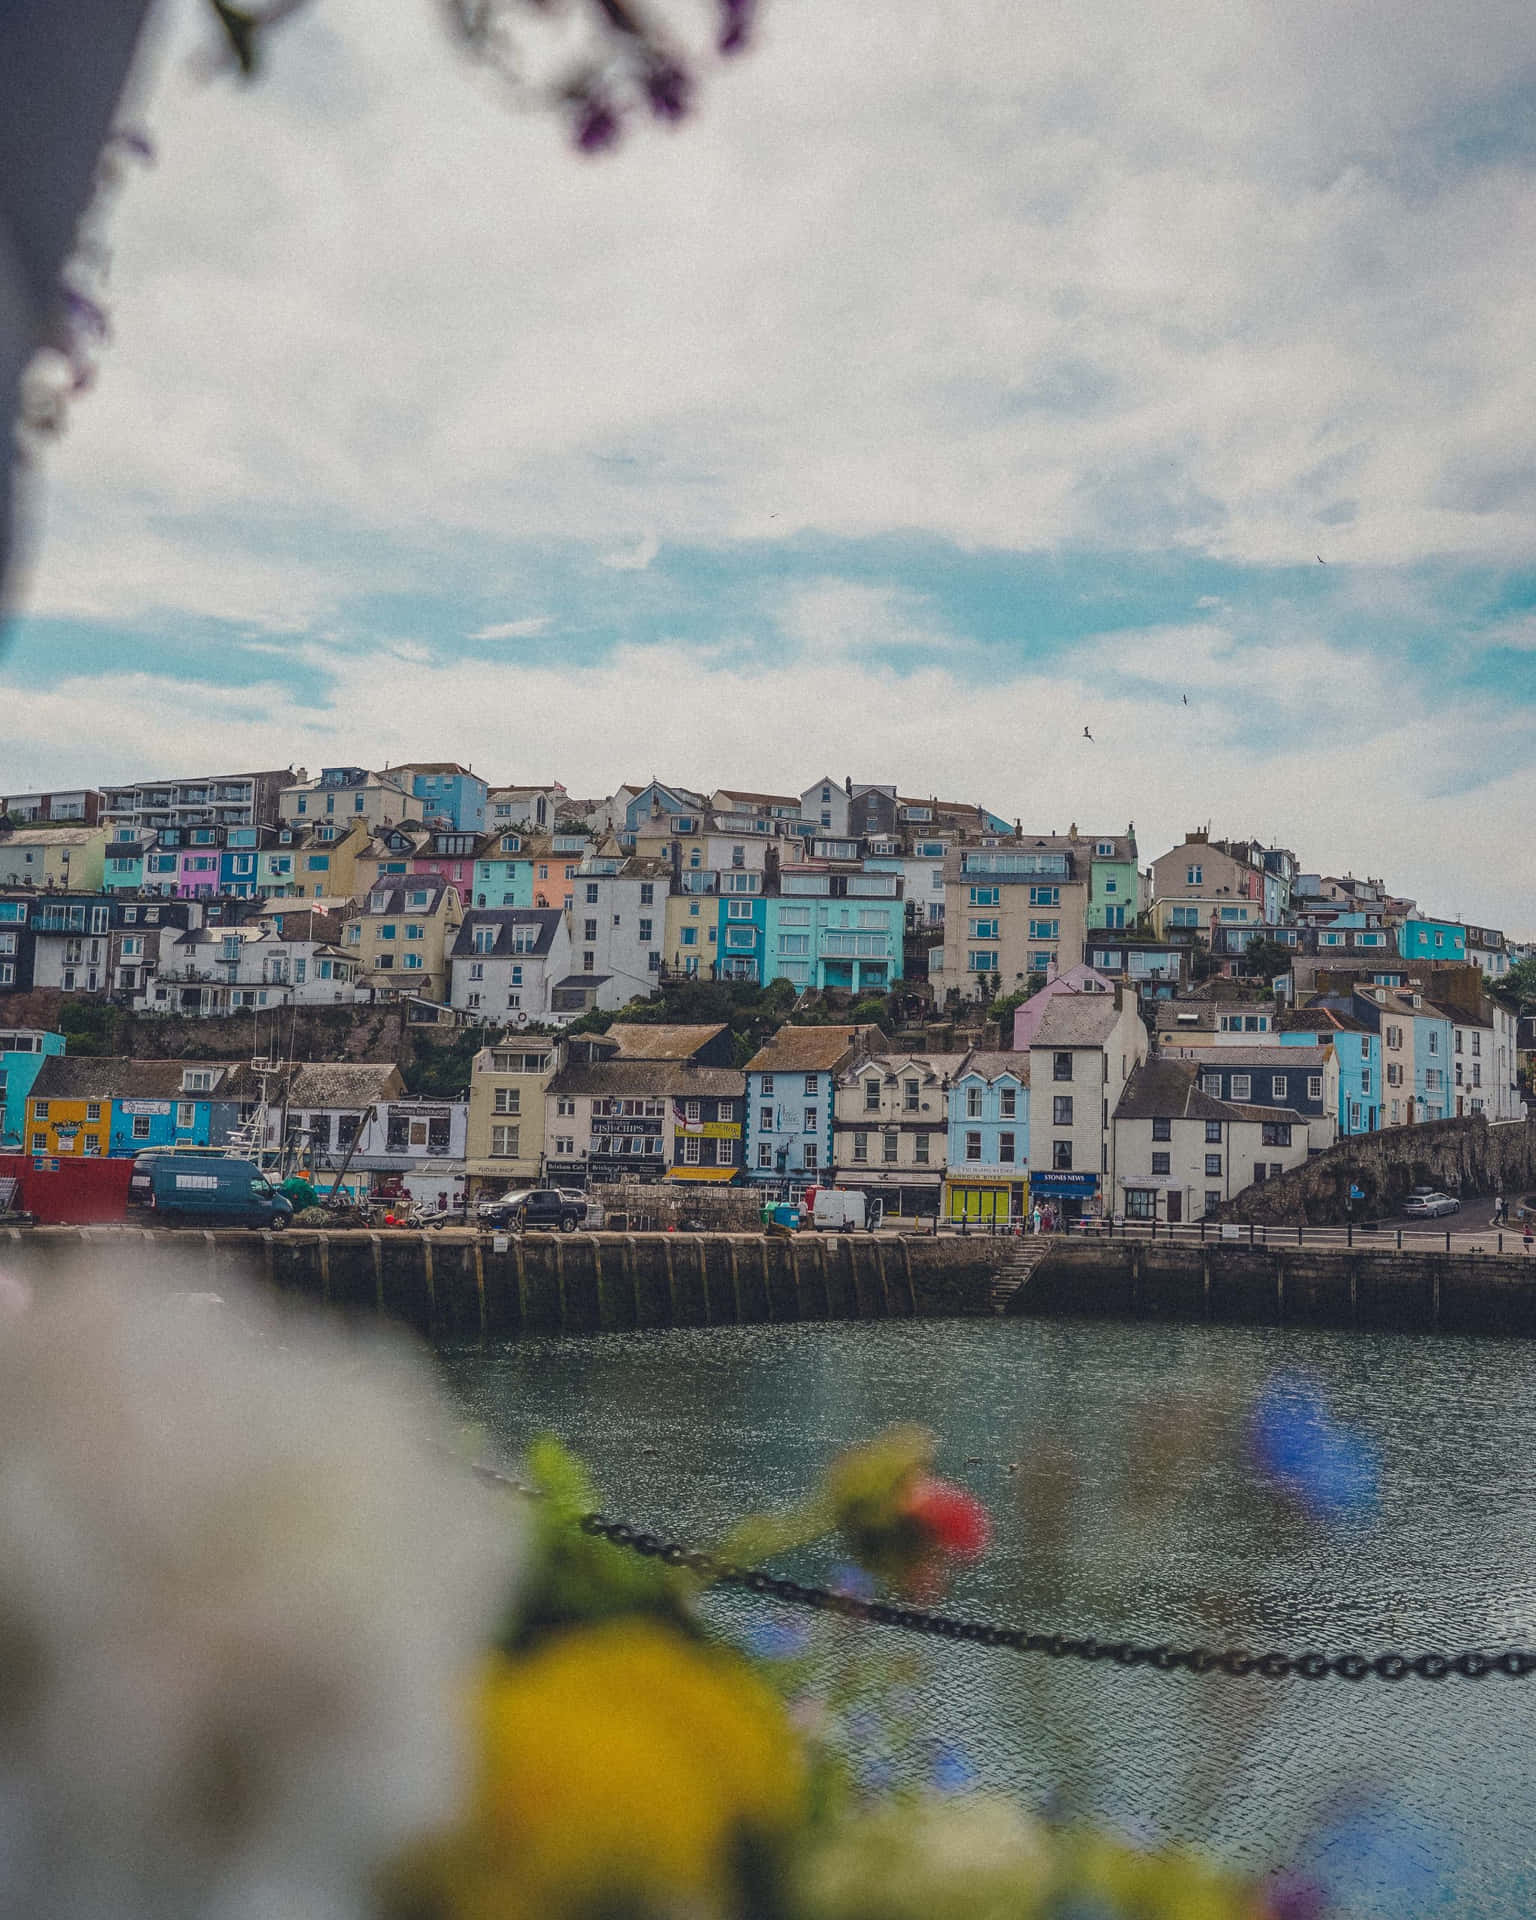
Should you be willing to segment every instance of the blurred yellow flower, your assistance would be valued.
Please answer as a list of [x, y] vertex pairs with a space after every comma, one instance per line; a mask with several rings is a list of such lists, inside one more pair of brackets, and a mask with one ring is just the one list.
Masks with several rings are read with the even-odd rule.
[[486, 1666], [474, 1703], [479, 1776], [467, 1821], [432, 1848], [409, 1875], [412, 1891], [430, 1910], [462, 1920], [555, 1920], [560, 1915], [623, 1899], [708, 1916], [730, 1905], [733, 1850], [744, 1835], [771, 1840], [792, 1826], [801, 1811], [804, 1762], [779, 1700], [741, 1657], [634, 1617], [562, 1633], [524, 1658], [497, 1657]]

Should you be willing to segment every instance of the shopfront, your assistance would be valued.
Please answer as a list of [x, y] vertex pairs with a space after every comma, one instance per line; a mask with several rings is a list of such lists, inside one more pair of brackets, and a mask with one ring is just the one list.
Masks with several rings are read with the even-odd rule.
[[1030, 1176], [1030, 1204], [1053, 1207], [1059, 1220], [1070, 1221], [1096, 1215], [1099, 1210], [1100, 1174], [1092, 1172], [1075, 1172], [1056, 1170], [1043, 1170]]
[[1027, 1183], [1021, 1179], [967, 1178], [955, 1178], [946, 1185], [945, 1216], [954, 1223], [996, 1223], [1021, 1221], [1027, 1205]]

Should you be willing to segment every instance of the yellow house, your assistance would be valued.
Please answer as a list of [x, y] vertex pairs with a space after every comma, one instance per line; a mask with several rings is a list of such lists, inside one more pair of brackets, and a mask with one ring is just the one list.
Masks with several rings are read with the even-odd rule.
[[109, 830], [105, 827], [56, 824], [24, 828], [0, 836], [0, 887], [26, 886], [89, 892], [101, 891], [104, 877], [104, 858]]
[[379, 886], [401, 884], [410, 870], [412, 861], [426, 851], [431, 841], [431, 832], [417, 822], [376, 830], [364, 847], [357, 851], [353, 864], [354, 887], [352, 896], [360, 900]]
[[368, 829], [360, 823], [349, 826], [320, 825], [309, 832], [296, 845], [294, 851], [294, 878], [299, 896], [307, 898], [350, 899], [359, 891], [357, 860], [373, 844]]
[[538, 1179], [542, 1166], [545, 1140], [545, 1093], [557, 1065], [554, 1040], [512, 1038], [478, 1052], [473, 1063], [467, 1123], [465, 1167], [471, 1198], [495, 1196], [510, 1187]]
[[713, 979], [717, 951], [719, 906], [715, 893], [672, 893], [667, 896], [664, 926], [663, 966], [680, 974]]
[[448, 992], [447, 950], [463, 916], [458, 889], [427, 876], [410, 876], [374, 887], [366, 896], [361, 912], [347, 924], [344, 952], [360, 962], [368, 986], [393, 993], [411, 992], [444, 1003]]

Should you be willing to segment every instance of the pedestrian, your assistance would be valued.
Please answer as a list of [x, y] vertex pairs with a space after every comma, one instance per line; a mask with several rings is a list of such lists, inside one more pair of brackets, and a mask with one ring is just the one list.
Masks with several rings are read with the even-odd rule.
[[1523, 1235], [1523, 1248], [1526, 1255], [1531, 1253], [1533, 1242], [1536, 1238], [1536, 1231], [1533, 1231], [1532, 1219], [1527, 1214]]

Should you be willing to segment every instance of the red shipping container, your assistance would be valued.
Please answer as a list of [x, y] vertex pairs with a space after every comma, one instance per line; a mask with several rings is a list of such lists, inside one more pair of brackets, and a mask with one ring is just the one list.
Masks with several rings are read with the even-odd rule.
[[134, 1163], [131, 1157], [111, 1158], [56, 1156], [0, 1155], [0, 1178], [14, 1177], [20, 1183], [12, 1206], [34, 1215], [39, 1223], [84, 1225], [122, 1223], [126, 1218], [128, 1189]]

